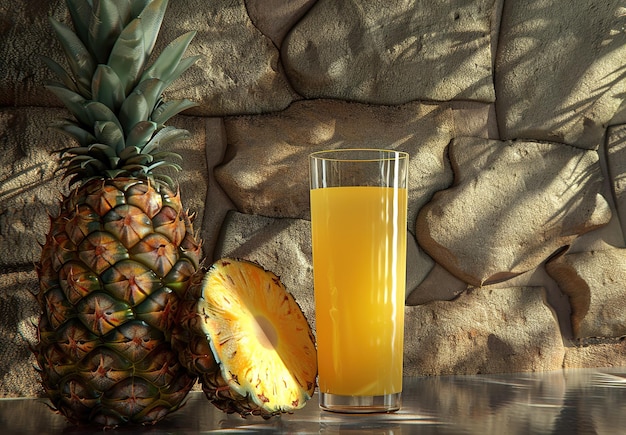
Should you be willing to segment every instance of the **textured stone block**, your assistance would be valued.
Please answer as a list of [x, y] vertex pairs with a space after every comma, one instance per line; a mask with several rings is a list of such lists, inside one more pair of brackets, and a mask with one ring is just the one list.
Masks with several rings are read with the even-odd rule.
[[62, 59], [61, 49], [55, 40], [48, 20], [49, 16], [63, 21], [66, 16], [66, 7], [64, 1], [27, 1], [17, 2], [3, 1], [0, 5], [0, 71], [0, 106], [61, 106], [54, 96], [43, 87], [45, 80], [52, 78], [40, 56], [44, 55], [52, 57], [58, 62]]
[[562, 292], [568, 296], [571, 304], [571, 319], [574, 338], [581, 339], [589, 337], [619, 337], [626, 336], [626, 288], [624, 284], [626, 280], [626, 249], [609, 248], [601, 251], [592, 251], [561, 255], [546, 263], [546, 270], [558, 284]]
[[196, 30], [197, 34], [186, 52], [186, 56], [201, 55], [200, 59], [174, 84], [168, 94], [168, 98], [187, 98], [198, 103], [198, 107], [188, 110], [187, 115], [216, 116], [269, 112], [285, 109], [297, 97], [280, 69], [278, 48], [255, 26], [248, 15], [244, 0], [218, 0], [209, 2], [202, 0], [178, 0], [169, 2], [168, 9], [155, 51], [159, 52], [166, 43], [186, 32]]
[[626, 125], [620, 125], [609, 128], [607, 132], [606, 149], [608, 173], [610, 183], [615, 200], [615, 209], [621, 230], [620, 239], [621, 245], [626, 244]]
[[418, 286], [407, 295], [406, 304], [410, 306], [419, 305], [434, 301], [449, 301], [454, 299], [469, 287], [466, 283], [452, 275], [440, 265], [435, 263], [432, 267], [428, 269], [428, 273], [423, 277]]
[[626, 82], [623, 78], [624, 59], [626, 55], [626, 34], [621, 30], [624, 25], [623, 6], [616, 2], [598, 2], [594, 0], [582, 0], [565, 8], [562, 2], [505, 1], [497, 52], [495, 82], [498, 103], [497, 108], [502, 139], [526, 138], [568, 143], [591, 149], [597, 148], [602, 141], [606, 127], [619, 110], [626, 87]]
[[536, 267], [558, 250], [570, 244], [578, 236], [607, 223], [611, 216], [609, 204], [600, 194], [603, 180], [596, 152], [583, 150], [565, 145], [525, 141], [500, 142], [474, 138], [458, 138], [450, 146], [450, 160], [455, 173], [454, 184], [448, 189], [437, 193], [431, 202], [421, 209], [417, 220], [416, 235], [421, 247], [438, 263], [460, 279], [474, 286], [480, 286], [511, 278]]
[[3, 151], [0, 155], [0, 236], [0, 265], [10, 265], [31, 264], [39, 259], [40, 251], [39, 243], [43, 243], [49, 227], [48, 215], [58, 213], [58, 203], [62, 195], [69, 193], [61, 175], [55, 172], [59, 167], [59, 161], [55, 151], [68, 146], [65, 137], [51, 130], [50, 125], [56, 120], [68, 115], [60, 109], [46, 109], [29, 107], [0, 111], [0, 147]]
[[558, 324], [549, 307], [543, 303], [544, 291], [540, 288], [527, 287], [492, 290], [478, 289], [462, 294], [452, 302], [438, 301], [419, 306], [406, 308], [405, 329], [405, 376], [425, 375], [500, 373], [549, 370], [562, 368], [564, 349]]
[[472, 100], [490, 102], [495, 100], [492, 73], [492, 36], [497, 34], [494, 17], [495, 0], [483, 0], [456, 4], [452, 7], [447, 3], [434, 3], [428, 0], [396, 1], [347, 1], [319, 0], [286, 37], [281, 51], [286, 73], [297, 92], [307, 98], [335, 98], [377, 104], [400, 104], [415, 100]]
[[622, 340], [609, 343], [601, 343], [582, 346], [571, 347], [567, 347], [564, 360], [563, 368], [585, 368], [608, 367], [626, 367], [626, 340]]
[[38, 290], [38, 282], [36, 273], [32, 270], [19, 270], [9, 271], [5, 268], [0, 274], [0, 397], [10, 397], [37, 396], [43, 393], [39, 376], [34, 367], [35, 359], [30, 350], [30, 345], [35, 344], [37, 339], [36, 327], [39, 317], [39, 309], [34, 295]]
[[318, 0], [292, 0], [288, 1], [280, 0], [245, 0], [246, 9], [251, 20], [258, 29], [266, 36], [271, 39], [276, 46], [280, 47], [285, 36], [298, 21], [311, 7]]

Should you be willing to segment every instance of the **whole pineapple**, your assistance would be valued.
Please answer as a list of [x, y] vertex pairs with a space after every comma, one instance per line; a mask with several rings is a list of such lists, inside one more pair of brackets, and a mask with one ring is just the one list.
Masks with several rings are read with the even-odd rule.
[[58, 128], [79, 143], [61, 150], [62, 170], [76, 188], [61, 202], [59, 215], [52, 218], [38, 270], [40, 285], [38, 297], [43, 312], [39, 326], [39, 341], [34, 350], [45, 390], [54, 407], [74, 424], [94, 423], [109, 427], [127, 423], [152, 424], [179, 407], [196, 379], [181, 365], [169, 342], [179, 302], [200, 265], [201, 247], [170, 177], [153, 171], [165, 167], [180, 169], [171, 159], [179, 157], [160, 148], [186, 137], [189, 132], [164, 125], [170, 118], [194, 104], [187, 100], [164, 101], [161, 92], [195, 62], [196, 57], [182, 57], [194, 35], [192, 31], [171, 42], [151, 65], [147, 65], [167, 7], [167, 0], [67, 0], [74, 30], [52, 19], [52, 25], [69, 63], [68, 72], [51, 59], [44, 60], [61, 81], [47, 85], [76, 119], [63, 121]]

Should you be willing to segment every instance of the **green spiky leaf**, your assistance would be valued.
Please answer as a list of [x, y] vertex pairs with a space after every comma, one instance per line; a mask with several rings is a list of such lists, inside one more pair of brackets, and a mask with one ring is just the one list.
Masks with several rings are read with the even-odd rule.
[[84, 114], [88, 117], [87, 125], [95, 125], [96, 122], [110, 122], [115, 123], [120, 130], [123, 130], [117, 117], [114, 112], [105, 105], [97, 101], [89, 101], [84, 104], [83, 107]]
[[101, 144], [92, 144], [86, 147], [72, 147], [63, 149], [61, 153], [61, 160], [62, 164], [70, 166], [72, 165], [81, 164], [86, 161], [93, 160], [98, 160], [104, 165], [108, 165], [109, 159]]
[[166, 185], [170, 186], [174, 186], [175, 184], [173, 179], [167, 175], [163, 174], [152, 174], [152, 178], [157, 181]]
[[80, 170], [84, 170], [90, 167], [96, 169], [96, 171], [102, 171], [107, 169], [106, 165], [101, 161], [91, 155], [76, 155], [71, 157], [68, 161], [67, 170], [68, 173], [73, 173], [70, 171]]
[[138, 16], [152, 0], [129, 0], [130, 6], [130, 11], [132, 15], [133, 18]]
[[84, 108], [86, 101], [83, 96], [71, 90], [61, 86], [53, 84], [47, 84], [45, 87], [55, 94], [55, 95], [81, 124], [88, 126], [92, 125], [89, 116], [85, 113]]
[[115, 122], [105, 121], [97, 121], [94, 126], [94, 130], [96, 138], [100, 143], [106, 144], [110, 149], [109, 157], [117, 156], [118, 150], [124, 149], [125, 143], [125, 139], [122, 131]]
[[197, 103], [191, 101], [186, 99], [180, 100], [173, 100], [165, 102], [158, 106], [152, 113], [151, 120], [155, 122], [160, 125], [164, 125], [169, 119], [185, 110], [198, 105]]
[[52, 59], [46, 56], [41, 56], [42, 60], [46, 65], [61, 81], [59, 84], [76, 93], [80, 92], [79, 91], [71, 76], [67, 72], [62, 66]]
[[129, 134], [127, 138], [126, 142], [129, 146], [133, 146], [142, 149], [148, 143], [158, 127], [156, 123], [149, 121], [143, 121], [136, 124]]
[[157, 78], [144, 79], [139, 83], [135, 89], [135, 91], [139, 91], [143, 95], [146, 100], [146, 103], [151, 113], [152, 112], [161, 98], [161, 94], [166, 85], [164, 82]]
[[176, 153], [168, 151], [160, 151], [153, 154], [153, 156], [155, 161], [163, 161], [172, 162], [172, 160], [178, 160], [182, 162], [183, 161], [182, 156]]
[[154, 160], [154, 159], [151, 155], [147, 154], [141, 154], [131, 158], [124, 162], [124, 168], [128, 169], [129, 168], [137, 166], [141, 166], [145, 167], [146, 166]]
[[137, 147], [133, 146], [128, 146], [122, 150], [118, 155], [122, 161], [125, 161], [139, 154], [141, 150]]
[[171, 184], [173, 179], [165, 175], [155, 176], [152, 171], [159, 168], [181, 169], [180, 165], [171, 161], [181, 160], [179, 154], [158, 149], [189, 136], [187, 131], [164, 125], [171, 117], [197, 104], [187, 100], [163, 101], [162, 93], [167, 87], [198, 60], [199, 56], [182, 58], [196, 32], [188, 32], [168, 44], [148, 69], [147, 62], [154, 48], [169, 0], [66, 0], [75, 33], [66, 25], [51, 18], [52, 27], [65, 53], [68, 69], [49, 58], [43, 59], [47, 66], [58, 78], [59, 83], [51, 83], [46, 87], [59, 98], [75, 118], [76, 122], [68, 120], [59, 124], [56, 129], [76, 140], [80, 146], [64, 148], [61, 152], [61, 161], [67, 177], [73, 181], [85, 182], [96, 177], [140, 176]]
[[156, 162], [148, 167], [148, 172], [146, 173], [151, 173], [157, 168], [161, 166], [162, 166], [175, 169], [177, 171], [182, 171], [182, 167], [179, 165], [170, 161], [162, 160]]
[[88, 163], [92, 161], [98, 161], [97, 167], [105, 169], [109, 167], [110, 163], [110, 159], [108, 147], [105, 145], [96, 143], [86, 147], [78, 147], [67, 149], [68, 156], [66, 156], [61, 160], [69, 163], [67, 165], [73, 165], [80, 164], [82, 168]]
[[128, 134], [132, 131], [136, 124], [143, 121], [148, 121], [151, 113], [151, 108], [142, 92], [138, 90], [135, 90], [128, 96], [122, 105], [119, 112], [119, 119], [123, 128], [125, 133]]
[[102, 162], [110, 168], [116, 168], [120, 160], [114, 152], [107, 144], [94, 143], [89, 148], [90, 155], [99, 155]]
[[139, 15], [142, 29], [145, 55], [146, 59], [150, 57], [155, 45], [166, 10], [168, 4], [168, 0], [155, 0], [145, 6]]
[[50, 18], [53, 29], [62, 47], [80, 94], [87, 98], [91, 98], [91, 80], [96, 64], [87, 48], [76, 34], [68, 27], [52, 18]]
[[88, 43], [89, 37], [89, 25], [92, 15], [92, 0], [66, 0], [66, 4], [70, 13], [73, 25], [77, 35], [85, 45]]
[[187, 130], [176, 128], [171, 126], [167, 126], [159, 130], [153, 137], [148, 144], [141, 150], [145, 153], [152, 153], [163, 145], [170, 143], [174, 143], [180, 141], [189, 137], [189, 133]]
[[169, 75], [167, 82], [168, 86], [173, 82], [188, 69], [198, 60], [203, 56], [198, 55], [193, 56], [181, 59], [173, 73]]
[[99, 64], [105, 64], [107, 60], [112, 47], [120, 34], [126, 23], [122, 21], [117, 4], [123, 5], [124, 1], [115, 3], [113, 0], [99, 0], [95, 4], [89, 26], [88, 39], [90, 48], [92, 49], [94, 56]]
[[[136, 3], [136, 0], [131, 0], [119, 1], [115, 0], [115, 4], [118, 9], [119, 14], [123, 23], [127, 24], [135, 18], [140, 14], [141, 10], [137, 11], [135, 14], [133, 10], [132, 3]], [[144, 0], [144, 8], [146, 3], [151, 0]]]
[[158, 78], [170, 84], [170, 78], [174, 73], [186, 50], [197, 32], [193, 31], [180, 36], [168, 44], [156, 60], [143, 74], [142, 79], [153, 78]]
[[119, 77], [111, 67], [107, 65], [98, 65], [94, 74], [92, 82], [92, 98], [106, 105], [110, 109], [115, 112], [120, 108], [125, 98], [124, 87]]
[[125, 176], [129, 176], [131, 174], [128, 174], [125, 170], [121, 169], [109, 169], [105, 171], [104, 175], [109, 178], [113, 178]]
[[126, 95], [132, 90], [139, 78], [142, 72], [147, 58], [143, 46], [144, 45], [142, 31], [139, 17], [129, 23], [124, 29], [115, 43], [109, 56], [108, 65], [115, 71], [121, 82]]
[[59, 151], [60, 156], [62, 160], [67, 161], [71, 160], [75, 155], [84, 155], [82, 156], [88, 155], [89, 150], [88, 146], [80, 146], [76, 147], [68, 147], [63, 149]]
[[90, 132], [86, 130], [76, 123], [68, 120], [53, 128], [58, 131], [71, 137], [77, 141], [81, 146], [86, 146], [96, 141], [95, 136]]

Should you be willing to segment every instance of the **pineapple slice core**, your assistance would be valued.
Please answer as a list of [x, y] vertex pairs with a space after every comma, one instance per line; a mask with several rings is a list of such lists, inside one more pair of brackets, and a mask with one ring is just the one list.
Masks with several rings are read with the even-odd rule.
[[267, 349], [275, 349], [278, 343], [278, 333], [275, 328], [272, 324], [270, 320], [263, 316], [255, 316], [256, 326], [256, 335], [259, 342], [261, 344]]
[[317, 372], [316, 352], [313, 336], [307, 321], [292, 295], [288, 293], [276, 275], [253, 263], [241, 260], [223, 259], [213, 265], [204, 279], [202, 297], [198, 308], [214, 355], [221, 368], [222, 375], [232, 390], [249, 400], [268, 413], [289, 412], [302, 407], [313, 394]]

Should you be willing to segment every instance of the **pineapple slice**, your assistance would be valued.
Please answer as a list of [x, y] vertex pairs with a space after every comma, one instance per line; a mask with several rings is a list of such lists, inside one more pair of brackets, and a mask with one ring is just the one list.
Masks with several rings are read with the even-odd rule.
[[289, 293], [276, 275], [249, 261], [230, 259], [222, 259], [213, 264], [203, 279], [200, 297], [197, 302], [195, 311], [201, 320], [200, 325], [220, 370], [210, 376], [201, 376], [204, 391], [213, 403], [226, 412], [238, 412], [242, 415], [253, 414], [269, 417], [301, 408], [313, 395], [317, 372], [316, 349], [310, 326], [293, 296]]

